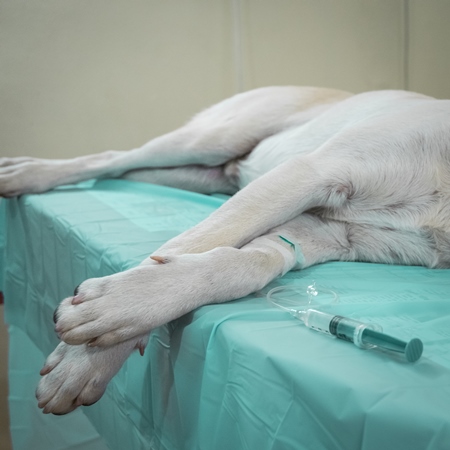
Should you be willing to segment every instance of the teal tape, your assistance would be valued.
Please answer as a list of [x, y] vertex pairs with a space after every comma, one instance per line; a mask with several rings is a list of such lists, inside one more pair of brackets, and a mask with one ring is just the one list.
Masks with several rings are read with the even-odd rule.
[[305, 259], [299, 245], [288, 239], [284, 236], [280, 235], [278, 235], [278, 237], [287, 243], [291, 245], [294, 250], [296, 263], [293, 268], [295, 270], [304, 267], [305, 261]]

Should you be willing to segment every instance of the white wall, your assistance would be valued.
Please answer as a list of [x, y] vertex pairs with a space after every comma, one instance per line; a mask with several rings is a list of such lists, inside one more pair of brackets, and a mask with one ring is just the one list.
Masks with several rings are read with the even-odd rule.
[[450, 0], [32, 0], [0, 0], [0, 156], [27, 155], [58, 158], [79, 155], [107, 149], [125, 149], [140, 145], [150, 138], [178, 126], [199, 110], [239, 90], [273, 84], [319, 85], [346, 89], [356, 92], [373, 89], [406, 88], [450, 99]]

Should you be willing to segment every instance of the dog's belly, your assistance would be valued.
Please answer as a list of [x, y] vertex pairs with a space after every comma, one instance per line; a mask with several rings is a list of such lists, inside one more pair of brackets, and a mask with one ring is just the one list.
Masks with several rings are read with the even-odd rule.
[[259, 143], [249, 154], [242, 158], [231, 162], [229, 165], [237, 181], [240, 190], [250, 183], [281, 164], [301, 154], [307, 154], [315, 150], [328, 139], [328, 136], [312, 135], [305, 134], [304, 138], [299, 140], [298, 135], [303, 133], [303, 126], [281, 132], [266, 139]]

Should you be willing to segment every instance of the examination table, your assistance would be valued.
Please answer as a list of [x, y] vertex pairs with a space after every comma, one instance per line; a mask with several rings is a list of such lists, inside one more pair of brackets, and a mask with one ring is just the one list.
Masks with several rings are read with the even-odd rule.
[[[170, 238], [199, 222], [224, 202], [225, 198], [195, 194], [170, 188], [116, 180], [108, 180], [61, 188], [42, 195], [29, 195], [1, 201], [2, 284], [10, 341], [9, 366], [11, 434], [15, 450], [79, 449], [84, 450], [291, 450], [450, 450], [450, 271], [376, 264], [332, 262], [289, 273], [255, 294], [229, 303], [205, 306], [153, 331], [144, 357], [135, 352], [113, 379], [101, 400], [93, 406], [83, 407], [65, 416], [44, 415], [38, 408], [34, 392], [44, 360], [57, 344], [52, 317], [55, 306], [86, 278], [103, 276], [133, 267]], [[325, 307], [330, 312], [383, 325], [384, 332], [406, 340], [416, 336], [425, 343], [422, 359], [412, 364], [378, 350], [366, 350], [306, 328], [297, 318], [267, 302], [266, 293], [275, 286], [297, 286], [300, 290], [315, 283], [338, 294], [339, 302]]]

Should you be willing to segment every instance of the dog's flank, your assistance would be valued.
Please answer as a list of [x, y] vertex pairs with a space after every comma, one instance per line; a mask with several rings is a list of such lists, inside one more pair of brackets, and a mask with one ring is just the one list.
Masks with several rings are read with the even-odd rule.
[[[380, 91], [354, 95], [342, 91], [314, 88], [275, 87], [259, 89], [235, 96], [202, 112], [181, 128], [128, 152], [112, 151], [71, 160], [0, 159], [0, 195], [9, 196], [30, 192], [42, 192], [63, 183], [71, 183], [94, 177], [114, 177], [158, 183], [205, 193], [220, 192], [235, 195], [203, 222], [168, 242], [136, 268], [103, 278], [90, 279], [82, 283], [74, 296], [63, 300], [56, 315], [56, 328], [63, 341], [47, 361], [37, 393], [40, 408], [56, 414], [68, 413], [81, 404], [89, 404], [101, 397], [107, 383], [134, 348], [142, 352], [149, 331], [204, 304], [235, 299], [258, 290], [290, 269], [299, 269], [330, 260], [357, 261], [450, 268], [450, 101], [401, 91]], [[73, 376], [75, 365], [82, 376]]]

